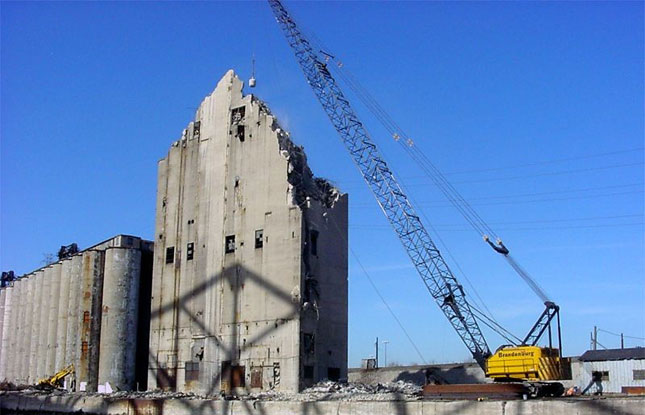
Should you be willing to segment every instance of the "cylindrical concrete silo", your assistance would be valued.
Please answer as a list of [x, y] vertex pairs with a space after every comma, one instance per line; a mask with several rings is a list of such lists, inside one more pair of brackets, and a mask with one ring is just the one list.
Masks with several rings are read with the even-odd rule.
[[35, 284], [34, 273], [28, 275], [24, 282], [26, 285], [26, 296], [22, 306], [25, 307], [25, 321], [22, 341], [24, 353], [20, 357], [24, 383], [29, 384], [36, 382], [30, 377], [30, 365], [32, 332], [33, 328], [33, 318], [35, 306], [34, 301], [34, 294]]
[[49, 309], [48, 315], [49, 319], [47, 337], [48, 341], [47, 358], [46, 368], [50, 376], [56, 373], [57, 369], [55, 366], [56, 353], [57, 345], [58, 307], [60, 300], [60, 284], [62, 264], [60, 262], [53, 264], [53, 271], [51, 277]]
[[77, 381], [79, 389], [93, 392], [97, 392], [98, 378], [99, 347], [101, 316], [101, 306], [103, 286], [104, 252], [96, 250], [90, 250], [83, 253], [82, 275], [80, 284], [81, 292], [78, 314], [83, 316], [79, 328], [78, 348], [80, 353], [75, 363]]
[[3, 352], [0, 356], [0, 381], [5, 380], [12, 380], [9, 378], [8, 363], [12, 356], [12, 352], [10, 348], [10, 337], [12, 334], [15, 326], [11, 323], [15, 320], [14, 315], [13, 298], [14, 290], [13, 286], [9, 286], [2, 289], [5, 295], [4, 314], [4, 319], [5, 323], [2, 330], [0, 347], [2, 348]]
[[22, 305], [25, 299], [23, 292], [25, 288], [25, 285], [21, 277], [14, 282], [15, 294], [15, 300], [14, 304], [16, 309], [16, 324], [15, 329], [12, 334], [11, 345], [12, 356], [9, 361], [9, 365], [12, 381], [16, 383], [22, 383], [22, 379], [20, 363], [20, 357], [22, 353], [22, 345], [21, 336], [23, 328], [23, 319], [25, 315], [25, 309]]
[[108, 248], [105, 252], [104, 285], [102, 303], [99, 367], [99, 389], [109, 383], [110, 387], [114, 390], [130, 390], [134, 389], [138, 309], [139, 283], [141, 259], [141, 254], [139, 250], [124, 248]]
[[39, 357], [40, 318], [40, 310], [43, 291], [42, 287], [44, 271], [40, 270], [35, 272], [32, 278], [34, 286], [33, 293], [33, 305], [31, 309], [32, 316], [31, 333], [31, 344], [29, 358], [29, 377], [31, 382], [34, 383], [38, 381], [37, 360]]
[[0, 382], [3, 378], [4, 374], [4, 369], [2, 363], [3, 346], [2, 343], [2, 336], [4, 325], [5, 314], [6, 292], [5, 288], [0, 288]]
[[73, 362], [65, 360], [67, 343], [67, 327], [70, 292], [70, 279], [72, 264], [72, 259], [69, 258], [62, 261], [61, 267], [60, 286], [60, 291], [57, 318], [57, 332], [56, 336], [57, 342], [57, 346], [55, 360], [55, 367], [57, 371], [61, 370]]
[[[69, 283], [69, 298], [68, 303], [67, 326], [66, 340], [65, 361], [67, 362], [76, 364], [80, 351], [78, 345], [78, 329], [80, 322], [83, 317], [79, 312], [78, 307], [80, 300], [81, 293], [80, 286], [81, 282], [83, 255], [74, 255], [71, 259], [71, 265]], [[78, 384], [76, 381], [76, 374], [69, 379], [69, 389], [78, 390]]]
[[37, 375], [38, 379], [48, 377], [53, 375], [53, 373], [48, 373], [46, 365], [47, 361], [48, 339], [49, 307], [51, 296], [51, 283], [53, 271], [53, 266], [49, 266], [44, 268], [42, 278], [42, 292], [40, 304], [40, 320], [38, 349], [37, 366]]

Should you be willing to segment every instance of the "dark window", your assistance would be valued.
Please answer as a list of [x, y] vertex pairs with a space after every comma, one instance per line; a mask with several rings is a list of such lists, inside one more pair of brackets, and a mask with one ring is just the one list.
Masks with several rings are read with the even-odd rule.
[[174, 390], [176, 386], [176, 379], [172, 370], [162, 368], [157, 369], [156, 378], [158, 388], [165, 390]]
[[194, 136], [198, 136], [200, 133], [200, 127], [201, 123], [200, 121], [196, 121], [193, 126], [193, 134]]
[[186, 259], [188, 260], [192, 260], [194, 255], [194, 242], [193, 244], [192, 242], [187, 244], [186, 255]]
[[255, 231], [255, 248], [262, 248], [263, 246], [263, 230], [261, 229]]
[[645, 370], [633, 370], [633, 380], [645, 380]]
[[244, 142], [245, 140], [245, 129], [244, 125], [240, 125], [242, 124], [238, 125], [237, 126], [236, 133], [236, 137], [241, 141], [239, 142]]
[[241, 388], [245, 386], [245, 366], [231, 366], [231, 386], [234, 388]]
[[313, 379], [314, 377], [314, 368], [313, 366], [305, 365], [303, 368], [303, 375], [305, 379]]
[[608, 381], [610, 380], [609, 375], [609, 371], [601, 371], [602, 377], [602, 381]]
[[200, 366], [199, 362], [196, 362], [189, 361], [185, 362], [185, 380], [188, 381], [195, 381], [199, 380], [199, 372]]
[[262, 388], [262, 368], [260, 367], [255, 367], [251, 369], [251, 388]]
[[238, 124], [244, 119], [245, 115], [245, 106], [243, 106], [236, 108], [232, 109], [231, 116], [231, 124], [234, 125]]
[[314, 335], [312, 334], [307, 333], [303, 333], [303, 349], [305, 354], [313, 354], [315, 349]]
[[167, 247], [166, 250], [166, 254], [165, 263], [168, 264], [172, 264], [174, 261], [174, 247]]
[[225, 253], [233, 253], [235, 250], [235, 237], [234, 235], [230, 235], [225, 237]]
[[340, 377], [340, 368], [330, 368], [332, 367], [328, 368], [328, 375], [327, 373], [328, 380], [333, 381], [339, 381]]
[[310, 232], [311, 248], [311, 254], [315, 256], [317, 256], [317, 242], [319, 234], [319, 232], [315, 230], [311, 230]]

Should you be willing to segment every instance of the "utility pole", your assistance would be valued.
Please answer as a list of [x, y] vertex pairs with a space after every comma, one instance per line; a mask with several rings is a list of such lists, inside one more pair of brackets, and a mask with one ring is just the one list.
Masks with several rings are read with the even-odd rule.
[[390, 342], [387, 340], [383, 340], [384, 348], [384, 367], [387, 367], [387, 344]]
[[597, 326], [594, 326], [593, 341], [593, 346], [592, 350], [597, 350]]
[[624, 335], [622, 332], [620, 336], [621, 338], [621, 349], [624, 349]]
[[378, 337], [376, 337], [375, 347], [376, 351], [375, 355], [376, 357], [376, 368], [379, 368], [379, 355], [378, 357], [379, 349], [379, 344]]

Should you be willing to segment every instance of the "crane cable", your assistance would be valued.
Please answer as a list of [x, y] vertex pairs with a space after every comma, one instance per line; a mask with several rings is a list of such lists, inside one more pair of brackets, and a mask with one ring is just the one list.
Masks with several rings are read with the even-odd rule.
[[475, 311], [478, 315], [481, 322], [496, 332], [506, 340], [515, 346], [522, 343], [522, 340], [506, 329], [502, 326], [496, 321], [492, 319], [476, 307], [471, 304], [471, 309]]
[[414, 143], [404, 131], [360, 83], [342, 64], [337, 62], [330, 54], [325, 60], [333, 59], [336, 63], [337, 72], [342, 80], [346, 83], [362, 102], [376, 117], [379, 121], [404, 150], [421, 168], [426, 176], [430, 178], [451, 203], [462, 215], [480, 236], [489, 235], [494, 238], [499, 239], [494, 231], [461, 195], [430, 160]]
[[[399, 144], [403, 147], [405, 152], [419, 165], [427, 177], [429, 177], [478, 234], [497, 252], [503, 255], [505, 259], [509, 264], [529, 286], [543, 302], [549, 301], [548, 297], [540, 286], [530, 275], [510, 254], [509, 250], [504, 246], [499, 236], [472, 207], [423, 152], [414, 142], [352, 74], [332, 55], [322, 52], [326, 62], [333, 60], [335, 71]], [[497, 244], [490, 241], [491, 236]]]

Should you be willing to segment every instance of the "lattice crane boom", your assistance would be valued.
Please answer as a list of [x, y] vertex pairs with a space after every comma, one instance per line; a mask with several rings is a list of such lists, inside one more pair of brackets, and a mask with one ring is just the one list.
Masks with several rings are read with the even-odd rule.
[[441, 255], [404, 192], [385, 162], [378, 149], [328, 69], [324, 61], [313, 48], [279, 0], [268, 0], [271, 8], [309, 84], [339, 135], [398, 237], [431, 295], [481, 367], [486, 370], [486, 360], [491, 353], [461, 286]]

